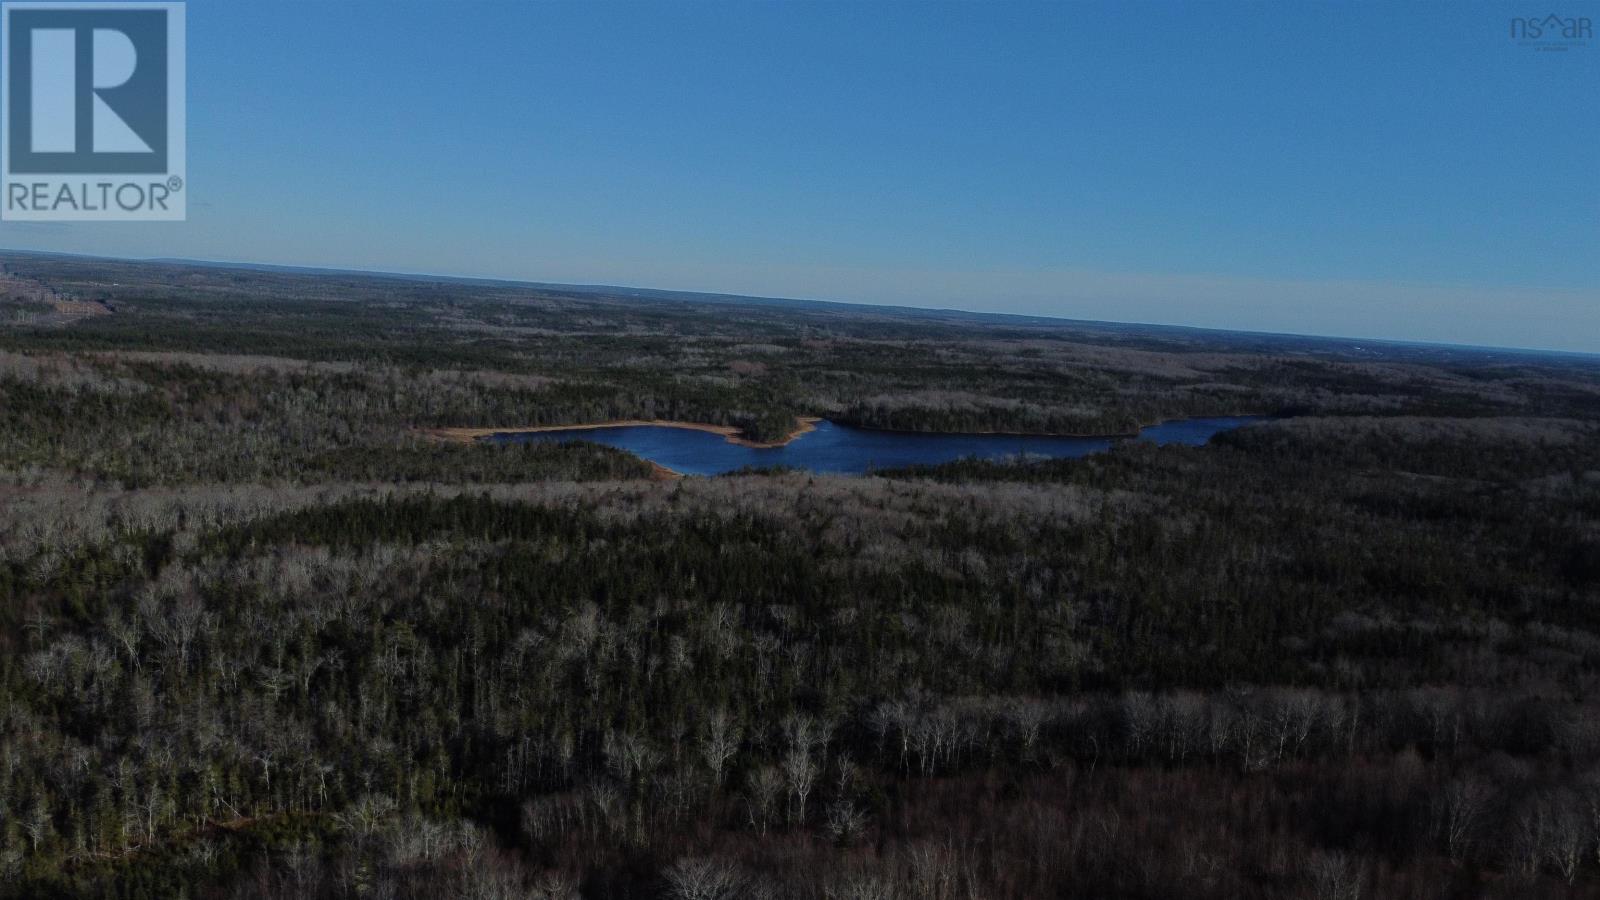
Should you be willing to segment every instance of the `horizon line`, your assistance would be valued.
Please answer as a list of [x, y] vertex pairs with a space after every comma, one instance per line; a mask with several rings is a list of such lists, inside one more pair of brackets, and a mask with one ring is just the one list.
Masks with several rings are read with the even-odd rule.
[[47, 256], [129, 263], [190, 265], [220, 268], [258, 269], [267, 268], [310, 274], [339, 274], [482, 283], [531, 288], [563, 288], [590, 291], [645, 291], [703, 297], [786, 303], [809, 303], [921, 313], [953, 313], [971, 317], [994, 317], [1082, 325], [1157, 328], [1275, 338], [1313, 339], [1333, 342], [1376, 343], [1406, 347], [1550, 355], [1600, 360], [1600, 352], [1541, 347], [1460, 343], [1434, 340], [1321, 333], [1224, 328], [1179, 323], [1077, 318], [1042, 314], [973, 310], [956, 307], [921, 306], [853, 300], [744, 294], [711, 290], [587, 282], [555, 282], [483, 275], [392, 269], [374, 269], [310, 264], [183, 257], [144, 257], [12, 248], [0, 248], [2, 254]]

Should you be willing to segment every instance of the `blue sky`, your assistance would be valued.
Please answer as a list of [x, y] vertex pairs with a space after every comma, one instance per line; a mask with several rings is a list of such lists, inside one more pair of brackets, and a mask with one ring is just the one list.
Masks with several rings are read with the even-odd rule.
[[[898, 3], [250, 3], [189, 3], [188, 223], [0, 224], [0, 246], [128, 256], [173, 256], [718, 291], [1248, 329], [1600, 351], [1600, 42], [1556, 54], [1517, 45], [1507, 31], [1526, 4]], [[1558, 12], [1600, 20], [1600, 5], [1561, 1]]]

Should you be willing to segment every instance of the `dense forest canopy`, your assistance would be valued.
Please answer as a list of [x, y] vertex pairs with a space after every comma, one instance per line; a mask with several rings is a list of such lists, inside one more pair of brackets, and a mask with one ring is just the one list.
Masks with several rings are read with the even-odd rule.
[[[1582, 358], [724, 298], [7, 255], [0, 293], [0, 896], [645, 898], [1508, 897], [1591, 895], [1600, 877], [1600, 363]], [[800, 416], [908, 430], [1115, 433], [1175, 415], [1278, 414], [1197, 448], [1127, 444], [1082, 460], [970, 461], [842, 478], [781, 471], [669, 480], [637, 457], [594, 445], [441, 442], [427, 430], [664, 418], [735, 426], [755, 440], [782, 437]]]

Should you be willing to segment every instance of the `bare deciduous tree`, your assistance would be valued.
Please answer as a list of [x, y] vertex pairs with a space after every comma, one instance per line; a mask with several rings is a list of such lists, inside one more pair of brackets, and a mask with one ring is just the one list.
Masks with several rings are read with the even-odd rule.
[[1451, 859], [1459, 862], [1464, 859], [1474, 843], [1479, 825], [1492, 792], [1488, 784], [1475, 777], [1468, 776], [1454, 781], [1446, 786], [1437, 800], [1441, 830], [1446, 850]]
[[712, 773], [714, 782], [718, 785], [722, 783], [728, 762], [738, 753], [743, 730], [733, 720], [725, 708], [718, 708], [710, 714], [700, 742], [701, 754]]
[[677, 900], [732, 900], [738, 896], [742, 878], [737, 868], [727, 860], [703, 857], [687, 857], [678, 860], [664, 873], [671, 896]]
[[746, 801], [749, 820], [752, 827], [765, 834], [769, 827], [776, 807], [778, 798], [783, 790], [784, 776], [777, 767], [768, 765], [756, 769], [750, 776], [746, 794]]

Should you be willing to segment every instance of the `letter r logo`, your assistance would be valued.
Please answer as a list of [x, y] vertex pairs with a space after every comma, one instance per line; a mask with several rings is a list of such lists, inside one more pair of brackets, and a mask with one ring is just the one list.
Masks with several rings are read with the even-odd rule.
[[0, 0], [0, 207], [0, 219], [24, 221], [183, 221], [187, 215], [185, 3], [179, 0]]
[[11, 173], [65, 174], [69, 173], [102, 174], [166, 173], [168, 166], [168, 9], [158, 5], [120, 4], [7, 4], [5, 45], [8, 82], [6, 139]]
[[[32, 121], [31, 150], [35, 153], [77, 153], [76, 127], [78, 102], [75, 30], [42, 28], [32, 31], [31, 56]], [[110, 90], [127, 84], [137, 67], [137, 50], [127, 35], [119, 30], [96, 28], [91, 31], [91, 152], [152, 153], [152, 149], [108, 103], [107, 97], [116, 95]]]

